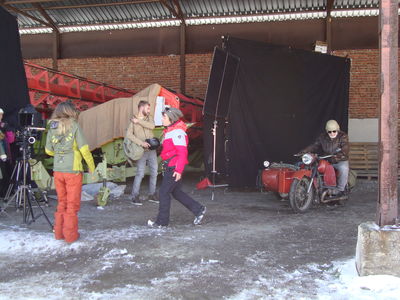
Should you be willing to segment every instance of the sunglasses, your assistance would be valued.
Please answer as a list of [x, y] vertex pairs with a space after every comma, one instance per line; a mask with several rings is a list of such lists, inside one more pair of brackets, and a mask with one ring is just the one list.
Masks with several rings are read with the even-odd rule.
[[338, 132], [335, 130], [333, 131], [327, 131], [328, 133], [329, 134]]

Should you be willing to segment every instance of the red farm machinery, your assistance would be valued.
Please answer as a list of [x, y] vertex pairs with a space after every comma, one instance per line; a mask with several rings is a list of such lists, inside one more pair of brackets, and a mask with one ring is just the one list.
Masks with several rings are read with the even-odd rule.
[[[24, 62], [31, 104], [40, 112], [45, 119], [49, 118], [57, 104], [70, 100], [78, 110], [86, 112], [92, 111], [97, 112], [96, 107], [101, 106], [106, 106], [114, 100], [123, 99], [135, 99], [150, 87], [154, 91], [154, 84], [141, 91], [135, 91], [114, 86], [78, 76], [37, 65], [29, 62]], [[156, 95], [164, 100], [165, 105], [180, 108], [184, 115], [184, 121], [190, 124], [188, 134], [195, 151], [194, 158], [197, 168], [201, 159], [202, 131], [202, 118], [203, 100], [191, 97], [157, 85]], [[122, 134], [104, 142], [101, 148], [104, 158], [97, 168], [99, 176], [95, 181], [103, 181], [108, 180], [125, 181], [127, 177], [134, 176], [136, 170], [126, 165], [122, 151]], [[32, 175], [41, 189], [48, 189], [53, 187], [53, 181], [50, 175], [46, 174], [44, 166], [40, 163], [32, 167]], [[157, 128], [157, 134], [161, 133], [161, 128]], [[93, 181], [86, 177], [86, 182]]]

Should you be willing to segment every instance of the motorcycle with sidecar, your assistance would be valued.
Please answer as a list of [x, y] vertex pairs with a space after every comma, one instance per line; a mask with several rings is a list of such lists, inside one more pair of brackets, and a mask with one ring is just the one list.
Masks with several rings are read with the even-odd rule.
[[334, 202], [343, 204], [348, 200], [348, 196], [353, 186], [355, 185], [356, 175], [354, 171], [350, 170], [349, 175], [349, 181], [344, 192], [339, 192], [337, 188], [337, 176], [336, 171], [328, 159], [334, 155], [319, 156], [318, 154], [306, 153], [301, 156], [301, 162], [297, 164], [277, 163], [264, 162], [265, 169], [261, 173], [259, 184], [267, 191], [275, 192], [285, 199], [289, 199], [291, 208], [297, 213], [303, 213], [310, 209], [313, 204], [316, 205], [323, 203], [330, 203]]

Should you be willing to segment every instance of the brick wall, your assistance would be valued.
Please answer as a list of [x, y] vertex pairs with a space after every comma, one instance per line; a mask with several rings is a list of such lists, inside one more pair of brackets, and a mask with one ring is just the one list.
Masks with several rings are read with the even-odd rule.
[[[110, 84], [119, 87], [139, 90], [153, 83], [158, 83], [166, 87], [178, 90], [180, 85], [179, 64], [179, 56], [172, 55], [164, 56], [127, 57], [72, 59], [62, 59], [58, 61], [60, 70]], [[349, 103], [349, 118], [377, 118], [379, 98], [378, 85], [379, 51], [375, 50], [355, 50], [337, 51], [333, 54], [342, 57], [348, 56], [351, 60], [351, 71]], [[186, 55], [186, 93], [191, 96], [204, 98], [213, 54]], [[51, 67], [52, 63], [50, 59], [30, 60], [37, 64]]]
[[[102, 82], [122, 88], [127, 88], [139, 91], [149, 85], [155, 83], [178, 91], [180, 86], [180, 60], [179, 56], [173, 55], [167, 56], [124, 57], [118, 57], [108, 58], [104, 57], [77, 59], [60, 59], [58, 62], [59, 70]], [[196, 97], [204, 98], [207, 85], [210, 67], [212, 59], [212, 54], [203, 54], [199, 55], [186, 55], [186, 94]], [[29, 62], [48, 67], [52, 67], [52, 59], [34, 59]]]
[[368, 118], [377, 118], [379, 113], [378, 109], [379, 99], [379, 94], [378, 90], [379, 82], [379, 49], [372, 49], [370, 50], [357, 50], [335, 51], [335, 55], [344, 57], [348, 56], [351, 60], [350, 89], [349, 94], [349, 117], [357, 119]]
[[209, 74], [212, 61], [212, 53], [208, 54], [192, 55], [186, 55], [186, 94], [204, 99], [207, 87]]

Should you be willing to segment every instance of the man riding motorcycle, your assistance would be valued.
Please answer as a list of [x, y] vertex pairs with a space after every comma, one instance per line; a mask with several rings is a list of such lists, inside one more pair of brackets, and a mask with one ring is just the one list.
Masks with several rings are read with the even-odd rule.
[[326, 133], [322, 133], [316, 140], [315, 142], [304, 149], [299, 154], [310, 153], [319, 153], [322, 151], [322, 155], [334, 155], [329, 159], [333, 166], [338, 172], [338, 180], [337, 191], [333, 192], [339, 196], [344, 195], [345, 188], [348, 181], [349, 173], [349, 147], [348, 136], [344, 131], [340, 131], [340, 127], [338, 123], [334, 120], [328, 120], [325, 127]]

